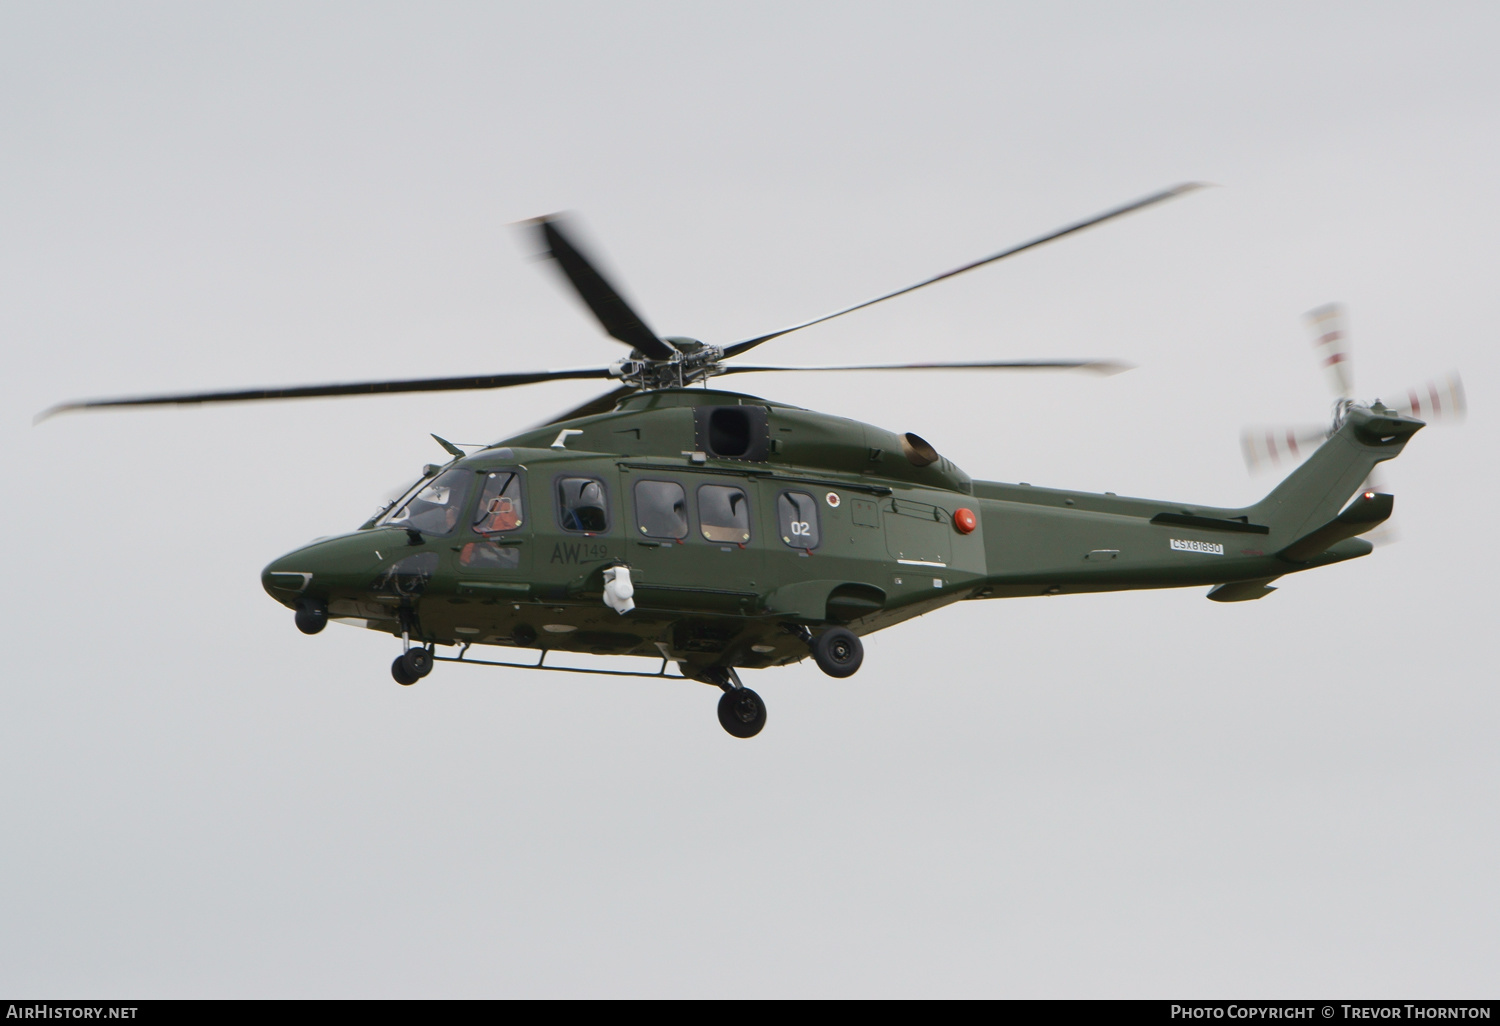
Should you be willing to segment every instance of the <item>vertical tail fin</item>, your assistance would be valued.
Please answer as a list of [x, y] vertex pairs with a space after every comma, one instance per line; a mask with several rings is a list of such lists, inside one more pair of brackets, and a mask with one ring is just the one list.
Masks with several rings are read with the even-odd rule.
[[1327, 441], [1264, 498], [1246, 511], [1254, 522], [1269, 526], [1273, 534], [1296, 539], [1333, 519], [1365, 481], [1376, 464], [1399, 455], [1407, 441], [1426, 424], [1422, 421], [1400, 415], [1377, 402], [1370, 407], [1350, 406], [1341, 426]]

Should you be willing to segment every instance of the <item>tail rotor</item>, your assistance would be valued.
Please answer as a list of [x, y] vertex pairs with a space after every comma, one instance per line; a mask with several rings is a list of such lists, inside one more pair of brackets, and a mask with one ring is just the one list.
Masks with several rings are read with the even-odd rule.
[[[1356, 404], [1347, 311], [1341, 303], [1328, 303], [1306, 313], [1305, 318], [1312, 335], [1312, 344], [1334, 397], [1332, 420], [1328, 427], [1302, 426], [1255, 427], [1242, 430], [1241, 445], [1247, 468], [1253, 472], [1287, 461], [1301, 461], [1338, 429], [1351, 405]], [[1467, 409], [1463, 384], [1457, 371], [1441, 379], [1430, 381], [1418, 388], [1409, 389], [1399, 401], [1388, 404], [1403, 415], [1427, 421], [1461, 422]], [[1395, 540], [1389, 522], [1377, 532], [1367, 537], [1379, 544]], [[1387, 492], [1383, 481], [1373, 472], [1364, 484], [1364, 491]]]

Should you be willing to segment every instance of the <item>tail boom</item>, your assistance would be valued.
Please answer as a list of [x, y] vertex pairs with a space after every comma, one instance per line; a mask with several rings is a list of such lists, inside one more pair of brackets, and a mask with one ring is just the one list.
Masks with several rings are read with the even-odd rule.
[[1396, 457], [1423, 423], [1376, 404], [1371, 407], [1353, 406], [1330, 438], [1257, 504], [1233, 509], [975, 481], [984, 535], [986, 576], [974, 597], [1002, 597], [1213, 585], [1215, 601], [1241, 601], [1262, 597], [1276, 577], [1365, 555], [1372, 546], [1356, 536], [1374, 528], [1391, 514], [1391, 496], [1368, 492], [1348, 504], [1377, 463]]

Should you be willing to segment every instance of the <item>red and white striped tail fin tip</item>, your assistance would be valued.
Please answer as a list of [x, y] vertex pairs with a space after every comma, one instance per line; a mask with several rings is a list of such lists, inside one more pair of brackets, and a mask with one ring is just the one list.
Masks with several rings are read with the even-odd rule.
[[1247, 466], [1252, 470], [1279, 464], [1284, 460], [1298, 461], [1311, 453], [1328, 438], [1327, 428], [1303, 426], [1299, 427], [1270, 427], [1245, 429], [1242, 433], [1241, 440], [1242, 453]]
[[1341, 399], [1353, 396], [1353, 380], [1346, 311], [1342, 304], [1329, 303], [1308, 312], [1305, 316], [1313, 335], [1313, 345], [1319, 361], [1325, 369], [1336, 397]]
[[1466, 413], [1466, 398], [1460, 376], [1456, 371], [1441, 380], [1430, 381], [1419, 388], [1410, 389], [1394, 407], [1403, 415], [1423, 420], [1461, 420]]

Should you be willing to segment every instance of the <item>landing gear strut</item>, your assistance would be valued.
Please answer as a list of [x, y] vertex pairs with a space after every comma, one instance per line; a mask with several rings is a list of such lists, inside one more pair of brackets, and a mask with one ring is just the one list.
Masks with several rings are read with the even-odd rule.
[[863, 656], [863, 646], [857, 635], [845, 628], [833, 627], [811, 640], [811, 653], [817, 665], [824, 673], [837, 678], [845, 678], [853, 675], [861, 667]]
[[750, 738], [759, 733], [765, 724], [767, 716], [765, 704], [757, 693], [742, 685], [733, 667], [715, 667], [708, 672], [711, 682], [724, 689], [718, 704], [718, 718], [725, 731], [737, 738]]
[[430, 673], [434, 665], [434, 655], [431, 645], [412, 647], [409, 639], [415, 628], [415, 618], [409, 608], [403, 608], [400, 613], [401, 633], [403, 652], [392, 662], [391, 673], [393, 678], [399, 685], [408, 686]]

